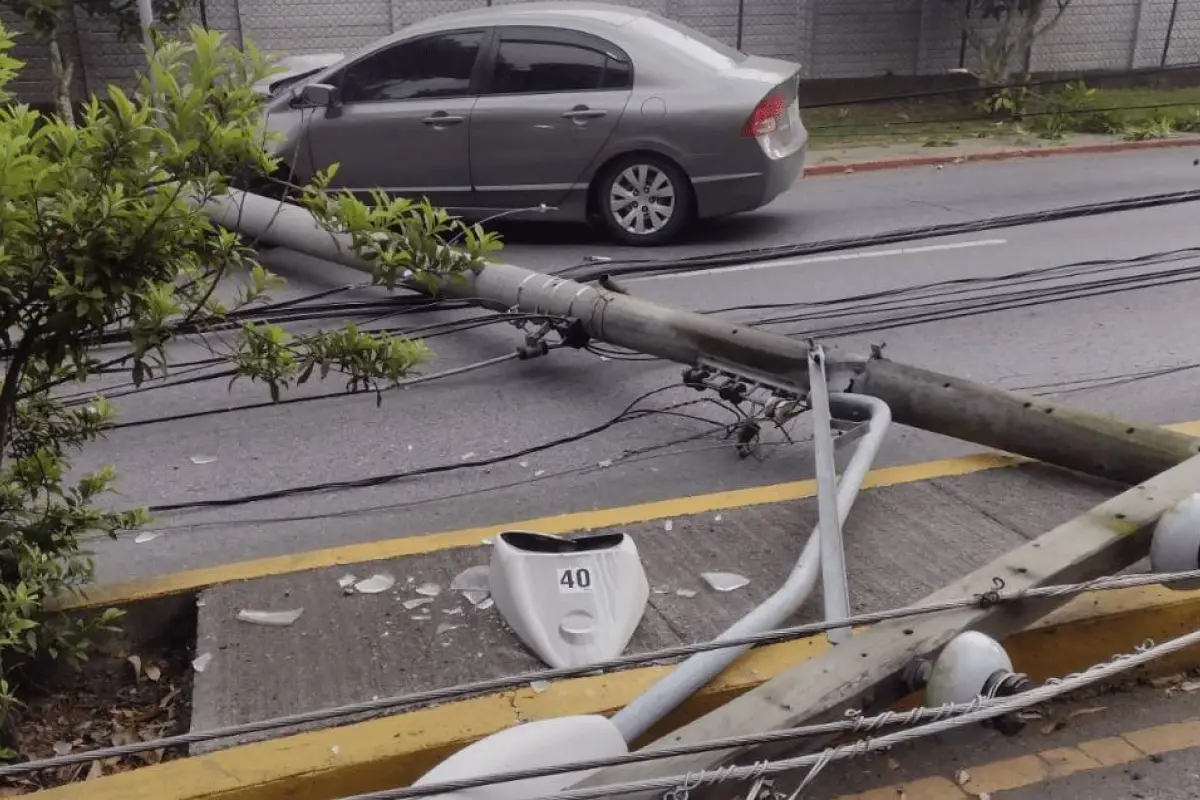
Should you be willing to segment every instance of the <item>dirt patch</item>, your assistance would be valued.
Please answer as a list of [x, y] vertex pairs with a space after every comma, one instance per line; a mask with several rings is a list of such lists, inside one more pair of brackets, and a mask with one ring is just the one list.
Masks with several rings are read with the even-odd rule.
[[[25, 705], [13, 723], [12, 737], [19, 755], [14, 761], [24, 762], [118, 745], [144, 742], [188, 732], [192, 691], [192, 636], [181, 630], [171, 641], [152, 646], [132, 647], [107, 646], [104, 653], [97, 653], [78, 670], [60, 668], [42, 684], [25, 679], [21, 696]], [[0, 780], [0, 797], [19, 796], [47, 788], [90, 780], [187, 755], [186, 746], [58, 768]]]

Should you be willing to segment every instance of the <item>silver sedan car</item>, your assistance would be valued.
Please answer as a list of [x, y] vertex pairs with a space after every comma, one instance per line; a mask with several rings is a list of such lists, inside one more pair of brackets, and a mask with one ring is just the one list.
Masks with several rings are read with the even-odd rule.
[[760, 208], [791, 187], [802, 173], [807, 139], [798, 108], [798, 64], [748, 55], [682, 25], [646, 11], [599, 3], [558, 1], [509, 4], [450, 14], [419, 23], [315, 71], [298, 70], [272, 86], [267, 106], [269, 127], [284, 135], [275, 152], [298, 180], [337, 162], [335, 188], [361, 192], [379, 189], [398, 196], [420, 197], [475, 221], [499, 216], [596, 222], [617, 241], [632, 245], [659, 245], [675, 239], [694, 221]]

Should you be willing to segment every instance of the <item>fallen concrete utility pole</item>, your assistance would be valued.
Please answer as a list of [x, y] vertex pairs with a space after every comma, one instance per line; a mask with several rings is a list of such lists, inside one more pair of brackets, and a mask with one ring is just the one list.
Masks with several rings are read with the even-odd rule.
[[[855, 359], [827, 350], [828, 367], [855, 392], [873, 396], [890, 405], [894, 421], [1097, 476], [1139, 485], [936, 593], [930, 600], [969, 597], [991, 591], [998, 576], [1012, 590], [1051, 583], [1079, 581], [1119, 571], [1146, 555], [1148, 527], [1167, 509], [1200, 487], [1200, 442], [1190, 437], [1061, 406], [880, 358]], [[847, 707], [876, 709], [908, 693], [901, 676], [917, 659], [933, 655], [963, 629], [975, 628], [1001, 637], [1048, 613], [1061, 598], [996, 607], [977, 608], [882, 624], [791, 670], [662, 740], [665, 745], [784, 728], [842, 712]], [[480, 299], [493, 307], [574, 319], [591, 338], [695, 367], [713, 365], [758, 380], [762, 375], [802, 393], [807, 389], [807, 346], [797, 341], [509, 265], [487, 265], [447, 295]], [[346, 237], [328, 233], [304, 210], [240, 192], [205, 208], [214, 220], [253, 238], [358, 269], [370, 269], [354, 256]], [[679, 774], [720, 766], [733, 756], [744, 763], [773, 751], [719, 752], [601, 771], [582, 785], [594, 787], [645, 777]], [[721, 787], [728, 794], [741, 787]]]
[[[1200, 451], [1200, 439], [1154, 427], [1136, 425], [1066, 406], [1058, 405], [885, 359], [852, 358], [826, 347], [832, 389], [872, 395], [890, 405], [895, 422], [1131, 485], [1168, 469]], [[725, 322], [716, 317], [670, 308], [645, 300], [498, 262], [481, 270], [464, 283], [446, 289], [446, 295], [479, 300], [489, 307], [575, 319], [591, 338], [690, 366], [715, 365], [748, 378], [806, 391], [808, 347], [798, 340]], [[235, 191], [204, 206], [211, 219], [256, 241], [285, 248], [369, 273], [371, 268], [355, 255], [348, 236], [327, 231], [303, 208], [254, 194]], [[838, 378], [851, 381], [848, 386], [837, 387]]]
[[[1023, 629], [1073, 598], [1067, 595], [985, 607], [975, 607], [879, 623], [820, 656], [808, 660], [648, 746], [657, 749], [842, 719], [847, 708], [862, 710], [867, 716], [884, 710], [913, 691], [906, 681], [907, 669], [922, 658], [932, 657], [962, 629], [978, 630], [1000, 639]], [[1017, 592], [1037, 586], [1087, 581], [1099, 575], [1116, 573], [1146, 554], [1151, 528], [1161, 514], [1200, 488], [1200, 457], [1195, 457], [1111, 499], [1014, 550], [920, 601], [919, 605], [983, 596], [995, 589], [994, 579], [1003, 578], [1006, 592]], [[746, 765], [828, 745], [828, 740], [703, 753], [601, 770], [576, 787], [599, 787], [666, 776], [692, 774], [730, 764]], [[689, 790], [691, 800], [740, 796], [746, 785], [732, 783]], [[628, 800], [647, 800], [664, 796], [661, 791], [612, 794]]]

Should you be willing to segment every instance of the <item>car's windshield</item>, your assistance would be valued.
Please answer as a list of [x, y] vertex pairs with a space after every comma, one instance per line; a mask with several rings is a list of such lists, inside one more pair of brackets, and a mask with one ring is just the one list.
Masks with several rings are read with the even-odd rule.
[[712, 37], [663, 17], [651, 13], [640, 17], [629, 23], [630, 27], [640, 31], [660, 42], [669, 46], [689, 57], [720, 70], [734, 66], [746, 60], [749, 55]]

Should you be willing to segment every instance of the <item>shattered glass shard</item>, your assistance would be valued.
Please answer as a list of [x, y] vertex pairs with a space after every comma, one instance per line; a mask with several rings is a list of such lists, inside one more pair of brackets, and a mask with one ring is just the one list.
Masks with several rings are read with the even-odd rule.
[[739, 574], [724, 572], [709, 572], [707, 573], [702, 573], [701, 577], [714, 591], [723, 593], [730, 592], [743, 588], [749, 584], [749, 579]]

